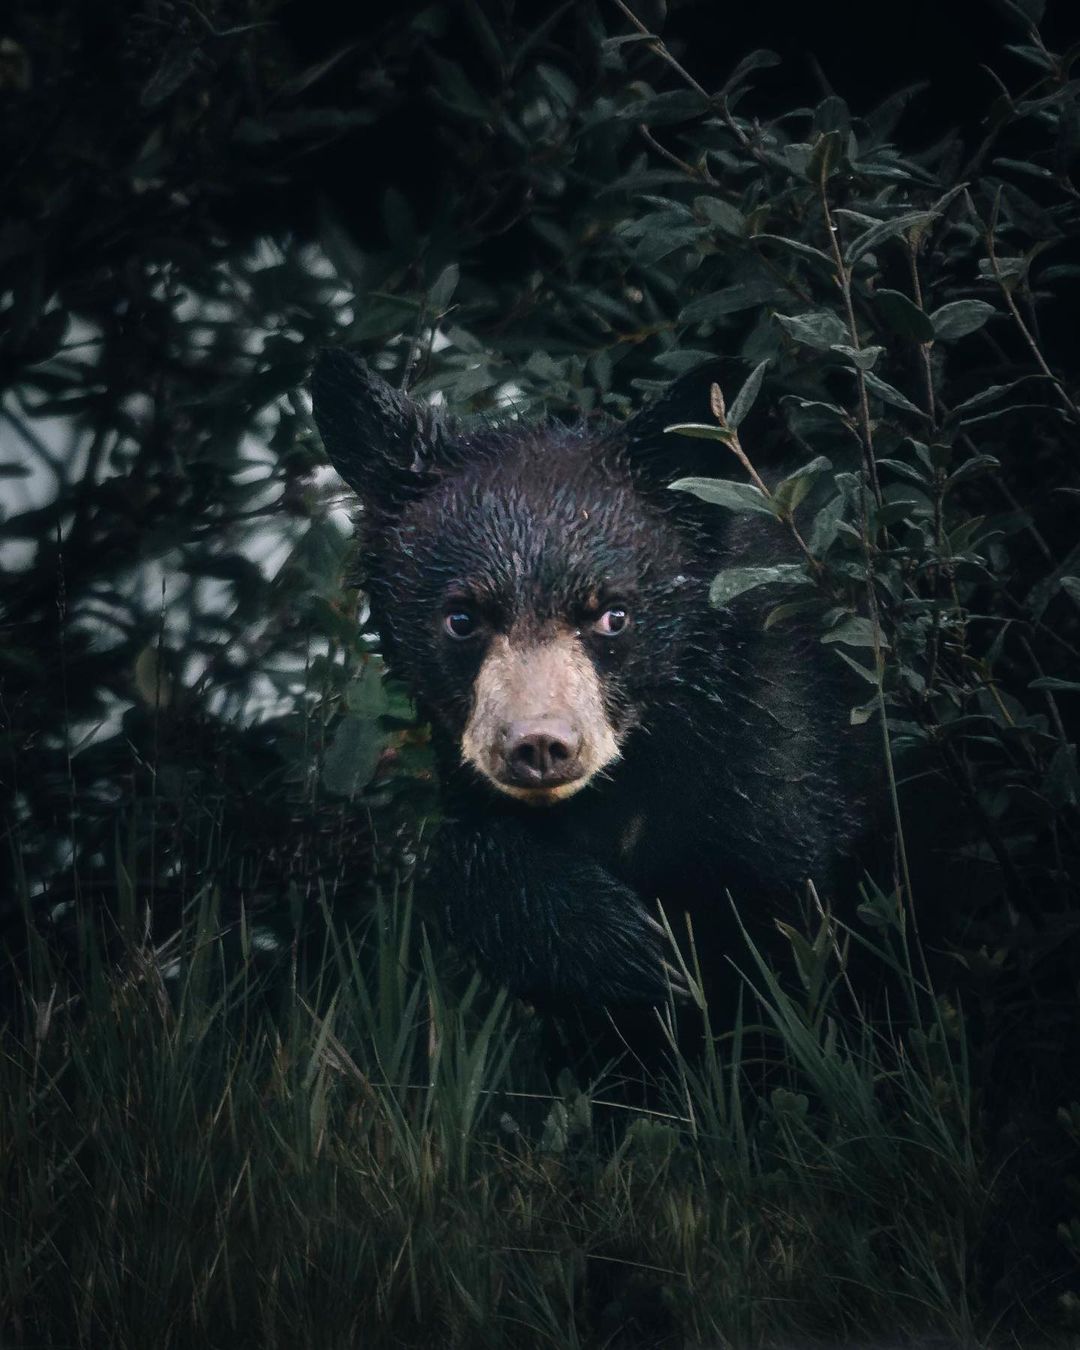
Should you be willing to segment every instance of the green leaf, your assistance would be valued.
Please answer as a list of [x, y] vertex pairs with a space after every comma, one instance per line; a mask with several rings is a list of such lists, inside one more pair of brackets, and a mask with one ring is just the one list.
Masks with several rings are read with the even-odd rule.
[[739, 567], [722, 570], [714, 577], [709, 589], [709, 601], [715, 607], [723, 607], [740, 595], [750, 590], [768, 585], [781, 584], [811, 585], [802, 564], [778, 564], [773, 566]]
[[919, 81], [903, 88], [888, 97], [862, 119], [870, 136], [870, 144], [875, 148], [889, 137], [913, 98], [929, 86], [929, 81]]
[[367, 660], [356, 679], [348, 685], [346, 692], [346, 700], [349, 711], [354, 714], [373, 718], [383, 715], [388, 711], [389, 703], [387, 687], [383, 679], [383, 667], [379, 658]]
[[657, 355], [654, 359], [654, 363], [666, 371], [670, 371], [677, 375], [697, 368], [715, 359], [715, 353], [701, 349], [680, 347]]
[[1024, 31], [1028, 32], [1041, 23], [1044, 14], [1045, 0], [995, 0], [996, 8], [1005, 16], [1013, 18]]
[[830, 176], [842, 159], [847, 134], [836, 130], [831, 130], [818, 135], [814, 143], [806, 165], [806, 176], [812, 183], [819, 184]]
[[821, 132], [838, 131], [846, 137], [851, 129], [851, 113], [846, 101], [835, 95], [828, 95], [814, 109], [813, 126]]
[[781, 57], [769, 49], [756, 49], [740, 60], [722, 87], [721, 94], [726, 95], [731, 93], [745, 76], [756, 70], [774, 67], [781, 63]]
[[922, 417], [926, 417], [925, 413], [915, 405], [898, 390], [870, 372], [864, 372], [863, 377], [869, 390], [886, 403]]
[[819, 598], [791, 601], [780, 604], [770, 611], [764, 620], [763, 627], [765, 631], [789, 618], [815, 610], [820, 608], [821, 602]]
[[827, 310], [817, 310], [794, 316], [782, 315], [778, 313], [774, 316], [795, 341], [825, 352], [837, 344], [850, 342], [851, 336], [846, 326], [835, 314]]
[[472, 333], [456, 325], [450, 325], [444, 331], [444, 335], [452, 345], [460, 351], [469, 355], [483, 354], [485, 350], [482, 342]]
[[832, 468], [831, 461], [825, 457], [819, 456], [799, 468], [780, 482], [773, 491], [774, 502], [781, 510], [792, 512], [800, 505], [819, 476]]
[[1054, 677], [1041, 677], [1030, 682], [1027, 688], [1035, 690], [1042, 689], [1061, 692], [1080, 692], [1080, 682], [1064, 680]]
[[873, 516], [874, 524], [879, 527], [889, 526], [929, 509], [925, 502], [911, 499], [893, 499], [874, 509]]
[[1028, 404], [1012, 404], [972, 417], [964, 417], [960, 425], [966, 428], [994, 420], [1000, 417], [1016, 413], [1031, 413], [1037, 415], [1044, 415], [1051, 418], [1065, 418], [1064, 410], [1052, 405], [1026, 403]]
[[411, 297], [397, 297], [370, 291], [356, 306], [356, 317], [346, 331], [349, 345], [361, 339], [368, 339], [400, 333], [409, 323], [414, 322], [417, 304]]
[[[850, 616], [833, 629], [823, 635], [820, 642], [827, 644], [841, 643], [850, 646], [874, 648], [875, 644], [875, 633], [874, 626], [870, 620], [861, 616]], [[878, 642], [881, 647], [886, 646], [883, 637], [879, 637]]]
[[564, 109], [572, 108], [576, 103], [578, 95], [577, 86], [563, 71], [552, 65], [542, 62], [537, 64], [536, 71], [538, 75], [558, 103], [562, 105]]
[[874, 292], [875, 306], [885, 326], [900, 336], [922, 342], [932, 341], [935, 336], [935, 328], [930, 318], [902, 292], [883, 288]]
[[663, 370], [668, 370], [677, 375], [681, 375], [688, 370], [696, 370], [710, 360], [715, 360], [715, 352], [704, 350], [700, 347], [676, 347], [671, 351], [661, 351], [659, 356], [653, 356], [653, 362]]
[[781, 153], [790, 174], [800, 178], [806, 177], [808, 165], [813, 148], [812, 144], [808, 142], [790, 142], [782, 147]]
[[771, 280], [757, 279], [750, 281], [737, 283], [719, 291], [697, 298], [686, 305], [679, 314], [679, 322], [686, 323], [712, 321], [730, 314], [771, 302], [776, 297], [777, 291], [776, 283]]
[[721, 479], [691, 477], [678, 480], [669, 485], [671, 490], [689, 492], [707, 502], [738, 512], [751, 512], [763, 514], [775, 518], [775, 513], [767, 498], [755, 486]]
[[953, 407], [949, 415], [949, 420], [954, 420], [971, 411], [986, 404], [994, 401], [1010, 390], [1018, 386], [1023, 380], [1016, 380], [1007, 384], [990, 386]]
[[616, 115], [620, 118], [659, 126], [676, 124], [699, 118], [709, 111], [710, 105], [708, 98], [690, 89], [661, 93], [645, 99], [638, 99], [620, 109]]
[[994, 306], [979, 300], [963, 300], [944, 305], [933, 312], [930, 318], [933, 329], [933, 336], [939, 340], [954, 340], [974, 332], [981, 328], [996, 311]]
[[933, 217], [934, 212], [914, 211], [878, 223], [857, 237], [848, 247], [845, 254], [845, 262], [849, 267], [880, 244], [899, 235], [913, 226], [928, 223]]
[[948, 442], [936, 441], [926, 448], [925, 455], [919, 449], [920, 443], [912, 441], [912, 444], [916, 446], [916, 453], [920, 455], [920, 459], [932, 469], [945, 469], [951, 463], [955, 447]]
[[795, 395], [784, 395], [781, 401], [785, 403], [791, 403], [800, 410], [809, 411], [819, 410], [842, 421], [848, 426], [851, 422], [851, 418], [847, 411], [838, 405], [817, 400], [808, 400]]
[[370, 716], [345, 716], [338, 727], [324, 761], [322, 776], [324, 786], [331, 792], [351, 797], [364, 788], [374, 777], [385, 739], [376, 722]]
[[656, 42], [656, 37], [651, 33], [633, 33], [604, 38], [601, 43], [602, 52], [616, 51], [625, 45], [644, 42]]
[[758, 364], [748, 377], [727, 412], [727, 425], [737, 429], [752, 406], [759, 392], [769, 360], [765, 360]]
[[820, 508], [814, 517], [807, 542], [810, 552], [817, 558], [823, 557], [836, 539], [843, 516], [846, 502], [842, 493], [838, 493]]
[[437, 74], [437, 80], [430, 92], [445, 109], [467, 119], [481, 121], [490, 117], [491, 109], [490, 103], [477, 92], [459, 63], [443, 56], [429, 47], [426, 54]]
[[711, 196], [698, 196], [693, 203], [695, 213], [706, 220], [710, 225], [733, 237], [742, 237], [745, 231], [745, 217], [735, 206], [719, 197]]
[[[1004, 187], [1003, 201], [1013, 226], [1034, 239], [1043, 241], [1060, 240], [1063, 235], [1058, 220], [1027, 194], [1012, 183]], [[1029, 174], [1034, 173], [1040, 177], [1053, 179], [1056, 175], [1050, 170], [1030, 166], [1024, 166]], [[994, 164], [1008, 166], [1013, 162], [999, 158]], [[1046, 281], [1046, 274], [1043, 270], [1040, 275], [1041, 280]]]
[[876, 462], [879, 470], [886, 469], [904, 478], [917, 483], [925, 488], [930, 482], [926, 471], [916, 466], [910, 465], [905, 462], [891, 458], [877, 458]]
[[734, 434], [729, 428], [714, 424], [708, 424], [686, 423], [687, 424], [673, 424], [665, 427], [664, 432], [684, 435], [693, 438], [712, 440], [727, 443], [732, 441]]
[[847, 358], [855, 367], [865, 372], [872, 369], [878, 358], [885, 348], [881, 346], [871, 346], [859, 349], [843, 344], [833, 344], [831, 349]]
[[460, 275], [460, 270], [457, 264], [451, 263], [440, 274], [432, 286], [428, 298], [431, 309], [437, 313], [441, 313], [445, 310], [457, 287]]
[[961, 464], [946, 480], [945, 487], [946, 492], [958, 483], [976, 476], [981, 473], [994, 469], [1000, 468], [1000, 461], [994, 456], [987, 454], [980, 454], [973, 456]]
[[649, 267], [667, 257], [676, 250], [694, 246], [702, 233], [702, 228], [694, 224], [650, 229], [638, 242], [633, 251], [632, 257], [635, 264], [642, 267]]
[[777, 243], [825, 264], [831, 271], [835, 271], [834, 260], [820, 250], [801, 241], [776, 234], [762, 232], [752, 235], [754, 242], [763, 240]]
[[876, 672], [863, 666], [857, 661], [844, 652], [838, 647], [833, 647], [834, 652], [847, 666], [876, 688], [880, 683]]

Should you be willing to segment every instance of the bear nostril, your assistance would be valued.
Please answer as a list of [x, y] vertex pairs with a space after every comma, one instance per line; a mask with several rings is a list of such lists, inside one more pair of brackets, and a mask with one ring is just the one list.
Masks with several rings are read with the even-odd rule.
[[515, 781], [533, 786], [541, 786], [567, 781], [577, 776], [577, 760], [581, 745], [581, 737], [570, 724], [554, 719], [545, 719], [537, 723], [519, 723], [511, 727], [507, 736], [506, 759], [511, 775]]
[[517, 762], [523, 767], [533, 772], [541, 772], [541, 764], [540, 747], [531, 739], [520, 743], [514, 748], [513, 755]]

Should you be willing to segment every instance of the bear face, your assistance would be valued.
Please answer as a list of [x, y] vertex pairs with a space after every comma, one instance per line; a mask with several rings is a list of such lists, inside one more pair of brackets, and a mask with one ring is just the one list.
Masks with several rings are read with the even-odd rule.
[[688, 636], [685, 549], [680, 533], [602, 458], [586, 458], [579, 437], [549, 437], [541, 444], [530, 429], [516, 437], [472, 444], [467, 462], [446, 468], [386, 521], [368, 554], [378, 560], [369, 581], [375, 622], [384, 636], [388, 657], [421, 706], [455, 745], [461, 761], [497, 791], [537, 807], [568, 798], [614, 764], [626, 738], [668, 688]]
[[671, 422], [707, 420], [708, 377], [694, 375], [622, 427], [599, 430], [545, 426], [463, 431], [413, 402], [343, 352], [327, 352], [317, 366], [313, 388], [315, 418], [334, 465], [359, 496], [362, 576], [387, 660], [432, 726], [445, 814], [432, 850], [429, 881], [450, 932], [494, 977], [537, 1002], [647, 1004], [663, 1000], [672, 985], [652, 902], [704, 916], [718, 935], [732, 930], [728, 891], [767, 919], [812, 876], [820, 885], [852, 837], [858, 813], [853, 793], [846, 696], [837, 692], [836, 669], [812, 632], [764, 633], [759, 619], [738, 605], [721, 612], [708, 606], [708, 582], [722, 564], [778, 562], [788, 541], [777, 521], [732, 516], [667, 487], [679, 475], [716, 472], [715, 446], [662, 434]]

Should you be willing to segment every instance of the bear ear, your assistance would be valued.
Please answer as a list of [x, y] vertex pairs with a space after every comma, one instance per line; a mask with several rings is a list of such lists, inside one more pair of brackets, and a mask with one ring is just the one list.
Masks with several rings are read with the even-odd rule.
[[620, 437], [626, 457], [634, 471], [659, 487], [665, 486], [678, 477], [697, 474], [713, 477], [724, 477], [741, 472], [737, 460], [721, 443], [666, 432], [665, 428], [674, 425], [692, 423], [715, 425], [710, 403], [712, 384], [718, 384], [730, 404], [747, 377], [745, 362], [729, 358], [717, 358], [681, 376], [653, 401], [625, 423]]
[[432, 410], [414, 401], [370, 370], [363, 360], [341, 348], [323, 349], [316, 362], [312, 381], [313, 415], [330, 462], [366, 507], [389, 510], [420, 494], [427, 487], [441, 440], [439, 421]]

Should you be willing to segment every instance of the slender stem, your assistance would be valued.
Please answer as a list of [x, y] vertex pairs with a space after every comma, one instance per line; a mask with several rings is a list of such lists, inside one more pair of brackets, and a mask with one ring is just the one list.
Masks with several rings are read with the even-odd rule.
[[[932, 368], [930, 353], [930, 342], [922, 341], [918, 344], [923, 374], [925, 405], [928, 416], [932, 425], [936, 423], [935, 397], [933, 385]], [[925, 312], [917, 259], [917, 244], [909, 241], [908, 250], [914, 300], [916, 305], [921, 312]]]
[[736, 429], [727, 422], [727, 411], [724, 397], [720, 385], [713, 383], [710, 389], [710, 408], [718, 423], [728, 434], [729, 438], [726, 443], [746, 471], [753, 484], [777, 512], [779, 518], [788, 528], [814, 575], [820, 577], [824, 569], [823, 563], [811, 553], [810, 549], [794, 522], [793, 512], [789, 508], [779, 507], [766, 483], [760, 476], [742, 446]]
[[615, 4], [638, 31], [650, 40], [647, 44], [652, 51], [668, 63], [690, 87], [700, 94], [706, 100], [712, 101], [712, 97], [676, 59], [671, 53], [662, 39], [651, 31], [629, 8], [622, 0], [614, 0]]
[[[826, 185], [827, 166], [823, 164], [819, 183], [820, 195], [838, 284], [842, 292], [852, 345], [857, 352], [861, 349], [854, 309], [851, 286], [851, 273], [844, 263], [839, 241], [838, 228], [834, 223], [828, 200]], [[868, 479], [877, 505], [882, 505], [882, 498], [873, 450], [873, 442], [866, 384], [863, 370], [856, 368], [864, 459]]]
[[915, 939], [928, 988], [934, 989], [919, 932], [915, 898], [911, 877], [894, 763], [891, 748], [884, 691], [884, 658], [881, 621], [873, 579], [871, 574], [867, 581], [867, 592], [873, 638], [873, 647], [877, 680], [877, 701], [890, 803], [895, 827], [903, 889], [906, 895]]
[[641, 35], [649, 39], [646, 45], [675, 71], [687, 85], [718, 109], [725, 123], [743, 148], [761, 163], [787, 170], [788, 166], [778, 155], [769, 152], [754, 144], [737, 123], [730, 112], [725, 95], [711, 95], [674, 57], [661, 38], [652, 32], [628, 7], [623, 0], [614, 0], [615, 4]]
[[[927, 987], [933, 989], [928, 963], [919, 933], [917, 914], [889, 733], [884, 688], [885, 657], [882, 626], [874, 579], [872, 548], [866, 521], [865, 503], [862, 508], [862, 539], [867, 572], [866, 588], [871, 625], [877, 685], [877, 701], [890, 802], [896, 834], [902, 884]], [[861, 349], [853, 303], [850, 269], [844, 263], [838, 232], [829, 204], [827, 188], [827, 164], [823, 162], [819, 182], [820, 196], [837, 279], [843, 295], [852, 345], [857, 351]], [[865, 378], [863, 371], [856, 366], [866, 477], [879, 507], [883, 502], [878, 480]]]
[[1080, 423], [1080, 407], [1070, 398], [1059, 379], [1053, 372], [1043, 356], [1038, 343], [1023, 318], [1010, 289], [1002, 275], [996, 253], [992, 228], [986, 232], [985, 239], [991, 268], [1013, 319], [1032, 353], [1041, 371], [1051, 382], [1060, 401], [1076, 420]]
[[[935, 544], [939, 558], [932, 569], [933, 601], [932, 627], [929, 641], [929, 668], [923, 698], [928, 702], [932, 698], [938, 670], [942, 636], [942, 608], [940, 598], [940, 579], [945, 548], [943, 521], [943, 507], [945, 476], [941, 470], [934, 470], [933, 516]], [[936, 406], [929, 341], [920, 341], [918, 345], [923, 378], [925, 407], [932, 430], [936, 424]], [[918, 246], [913, 240], [907, 240], [908, 256], [914, 302], [919, 310], [925, 314], [925, 309], [917, 260]], [[946, 574], [951, 576], [951, 565], [945, 565]]]
[[638, 123], [638, 131], [646, 142], [659, 154], [690, 177], [716, 187], [719, 183], [704, 166], [697, 168], [681, 159], [657, 140], [646, 123]]
[[795, 524], [793, 514], [789, 507], [778, 507], [773, 495], [758, 474], [742, 447], [736, 432], [732, 431], [732, 439], [728, 444], [757, 487], [778, 512], [778, 517], [788, 528], [813, 573], [818, 577], [824, 570], [823, 563], [811, 553], [809, 547]]

